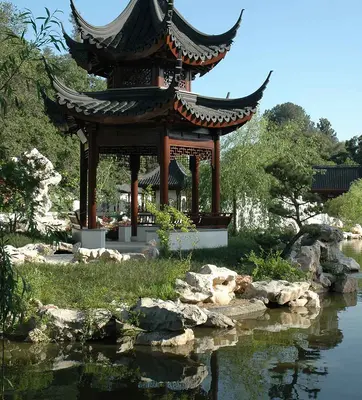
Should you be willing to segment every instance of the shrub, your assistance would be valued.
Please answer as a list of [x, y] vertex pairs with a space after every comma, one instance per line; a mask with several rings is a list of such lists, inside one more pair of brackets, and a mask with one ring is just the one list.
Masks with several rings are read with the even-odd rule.
[[264, 232], [261, 232], [255, 236], [255, 241], [265, 250], [269, 250], [278, 246], [284, 245], [290, 241], [295, 235], [295, 231], [292, 229], [284, 228], [286, 229], [277, 228], [271, 229]]
[[306, 279], [306, 274], [297, 268], [292, 266], [288, 261], [282, 258], [280, 252], [273, 253], [273, 252], [268, 253], [264, 253], [259, 256], [252, 251], [247, 258], [249, 262], [253, 264], [254, 268], [252, 272], [252, 276], [255, 281], [266, 280], [285, 280], [291, 282], [299, 281]]

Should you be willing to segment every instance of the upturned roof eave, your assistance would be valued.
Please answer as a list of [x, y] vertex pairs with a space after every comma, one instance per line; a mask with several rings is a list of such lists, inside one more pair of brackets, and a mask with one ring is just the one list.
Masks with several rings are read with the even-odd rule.
[[[168, 44], [173, 54], [175, 55], [173, 48], [177, 49], [176, 53], [180, 52], [184, 63], [194, 65], [206, 66], [212, 64], [216, 64], [222, 58], [224, 58], [237, 33], [241, 23], [242, 15], [242, 11], [237, 21], [231, 29], [224, 33], [217, 35], [210, 35], [200, 32], [185, 20], [178, 10], [174, 8], [172, 0], [168, 0], [167, 4], [168, 8], [164, 14], [157, 0], [149, 0], [147, 6], [151, 5], [150, 17], [157, 33], [152, 42], [162, 41]], [[71, 0], [71, 7], [76, 22], [83, 39], [87, 40], [95, 53], [105, 48], [110, 54], [117, 53], [117, 48], [113, 49], [109, 44], [109, 38], [117, 36], [125, 26], [129, 17], [137, 5], [139, 0], [131, 0], [125, 10], [112, 22], [102, 27], [96, 27], [86, 22], [81, 16], [74, 4], [73, 0]], [[149, 47], [151, 43], [144, 43], [143, 46], [125, 52], [122, 56], [114, 57], [119, 59], [133, 57], [134, 59], [144, 57], [144, 48]], [[142, 0], [142, 5], [146, 4], [146, 0]], [[167, 39], [169, 36], [172, 40]], [[187, 45], [190, 41], [191, 45]], [[157, 48], [154, 49], [156, 53]]]

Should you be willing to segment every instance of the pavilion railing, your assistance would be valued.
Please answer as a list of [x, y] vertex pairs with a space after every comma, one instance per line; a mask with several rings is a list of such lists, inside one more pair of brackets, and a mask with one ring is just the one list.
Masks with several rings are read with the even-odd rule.
[[[187, 215], [197, 228], [218, 229], [227, 229], [232, 219], [233, 213], [196, 213], [198, 214], [187, 213]], [[138, 218], [138, 225], [155, 225], [155, 216], [150, 213], [139, 213]], [[173, 222], [177, 225], [177, 221]]]

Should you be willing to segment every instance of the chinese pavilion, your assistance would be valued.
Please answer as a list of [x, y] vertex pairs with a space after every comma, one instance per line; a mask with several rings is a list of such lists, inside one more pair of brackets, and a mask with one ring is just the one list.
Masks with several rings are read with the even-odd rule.
[[56, 123], [61, 125], [70, 133], [77, 133], [81, 140], [80, 185], [80, 215], [81, 225], [91, 230], [97, 228], [96, 211], [96, 189], [97, 165], [100, 154], [115, 154], [129, 157], [131, 173], [131, 205], [132, 235], [137, 237], [138, 205], [138, 177], [140, 165], [140, 156], [158, 156], [160, 168], [160, 205], [168, 204], [169, 165], [179, 155], [189, 155], [192, 178], [192, 215], [199, 213], [199, 161], [209, 160], [212, 170], [212, 214], [217, 222], [220, 211], [220, 138], [244, 125], [252, 118], [269, 80], [270, 74], [260, 88], [250, 95], [235, 99], [211, 98], [192, 92], [192, 82], [198, 76], [203, 76], [216, 66], [227, 54], [240, 26], [242, 13], [232, 28], [223, 34], [209, 35], [200, 32], [187, 22], [174, 6], [174, 0], [131, 0], [124, 11], [112, 22], [102, 27], [93, 26], [84, 20], [71, 0], [71, 9], [82, 40], [75, 41], [64, 32], [64, 36], [70, 52], [77, 64], [88, 72], [106, 78], [108, 87], [106, 91], [81, 93], [67, 87], [56, 78], [51, 76], [56, 100], [47, 99], [48, 112]]

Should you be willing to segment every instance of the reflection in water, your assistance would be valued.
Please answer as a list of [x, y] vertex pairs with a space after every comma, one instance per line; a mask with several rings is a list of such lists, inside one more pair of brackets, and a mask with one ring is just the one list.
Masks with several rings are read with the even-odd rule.
[[228, 399], [278, 399], [319, 398], [330, 369], [323, 360], [323, 352], [330, 351], [343, 341], [343, 333], [339, 326], [339, 312], [357, 304], [357, 295], [332, 295], [323, 301], [323, 307], [319, 315], [304, 310], [299, 314], [282, 309], [269, 310], [256, 320], [240, 320], [236, 330], [218, 332], [201, 329], [197, 334], [195, 345], [177, 349], [171, 353], [165, 349], [153, 351], [147, 348], [139, 348], [128, 355], [118, 354], [115, 346], [96, 344], [59, 346], [45, 345], [8, 344], [6, 353], [7, 365], [6, 372], [9, 382], [6, 389], [7, 399], [114, 399], [118, 398], [135, 399]]
[[[341, 398], [347, 389], [343, 382], [348, 378], [349, 398], [353, 398], [354, 393], [359, 393], [359, 378], [353, 379], [353, 373], [361, 370], [362, 348], [358, 344], [360, 331], [362, 327], [362, 301], [356, 294], [334, 294], [323, 299], [321, 312], [317, 314], [302, 308], [296, 313], [283, 308], [269, 310], [255, 319], [244, 319], [239, 321], [236, 329], [228, 331], [203, 330], [197, 331], [195, 343], [181, 348], [151, 350], [147, 348], [139, 348], [128, 354], [117, 354], [117, 347], [103, 344], [69, 345], [62, 346], [50, 345], [6, 344], [6, 399], [160, 399], [168, 400], [177, 399], [239, 400], [244, 399], [272, 399]], [[341, 357], [348, 361], [341, 368], [339, 364]], [[349, 360], [354, 360], [350, 367]]]

